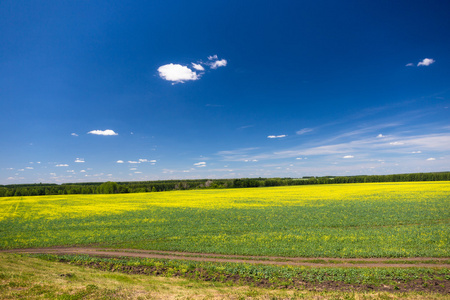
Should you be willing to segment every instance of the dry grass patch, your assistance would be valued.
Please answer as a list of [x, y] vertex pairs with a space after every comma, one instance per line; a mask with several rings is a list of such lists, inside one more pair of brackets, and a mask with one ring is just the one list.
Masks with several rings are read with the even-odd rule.
[[235, 286], [219, 283], [195, 281], [186, 279], [123, 274], [96, 270], [57, 262], [51, 262], [35, 258], [14, 254], [0, 253], [0, 299], [449, 299], [445, 295], [412, 293], [402, 294], [376, 293], [359, 293], [295, 290], [264, 289], [246, 286]]

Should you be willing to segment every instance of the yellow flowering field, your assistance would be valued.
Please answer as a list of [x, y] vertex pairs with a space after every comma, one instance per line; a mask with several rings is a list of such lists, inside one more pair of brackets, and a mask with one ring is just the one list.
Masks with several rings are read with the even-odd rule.
[[0, 249], [14, 248], [93, 244], [116, 247], [248, 255], [266, 255], [324, 257], [449, 257], [450, 215], [450, 182], [418, 182], [396, 183], [379, 183], [292, 186], [238, 189], [210, 189], [134, 194], [96, 195], [67, 195], [0, 198]]

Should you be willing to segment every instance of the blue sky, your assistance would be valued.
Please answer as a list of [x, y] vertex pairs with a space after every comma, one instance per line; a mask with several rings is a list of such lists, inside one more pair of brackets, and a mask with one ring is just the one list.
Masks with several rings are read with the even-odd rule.
[[450, 171], [450, 3], [442, 1], [17, 1], [0, 1], [0, 184], [52, 182], [126, 181], [193, 178], [280, 177], [405, 173], [413, 172]]

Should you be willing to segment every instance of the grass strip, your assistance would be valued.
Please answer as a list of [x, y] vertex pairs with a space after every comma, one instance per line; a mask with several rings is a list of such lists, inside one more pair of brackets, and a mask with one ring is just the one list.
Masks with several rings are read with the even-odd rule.
[[450, 268], [381, 268], [377, 267], [371, 268], [306, 267], [263, 265], [257, 265], [241, 263], [226, 263], [157, 259], [123, 257], [117, 258], [106, 258], [83, 255], [63, 255], [35, 254], [34, 256], [47, 260], [62, 262], [110, 271], [115, 271], [134, 274], [143, 274], [170, 277], [181, 277], [207, 281], [240, 284], [269, 288], [293, 288], [300, 289], [318, 287], [326, 289], [349, 290], [410, 291], [423, 291], [443, 293], [448, 293], [450, 289]]

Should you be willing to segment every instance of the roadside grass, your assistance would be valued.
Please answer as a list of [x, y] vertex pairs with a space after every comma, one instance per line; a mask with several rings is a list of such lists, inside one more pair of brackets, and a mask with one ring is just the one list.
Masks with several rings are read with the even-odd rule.
[[274, 288], [270, 289], [240, 284], [225, 283], [159, 276], [139, 275], [105, 271], [22, 255], [6, 253], [0, 253], [0, 299], [448, 299], [447, 295], [425, 292], [390, 293], [386, 292], [352, 292], [298, 289], [282, 289]]

